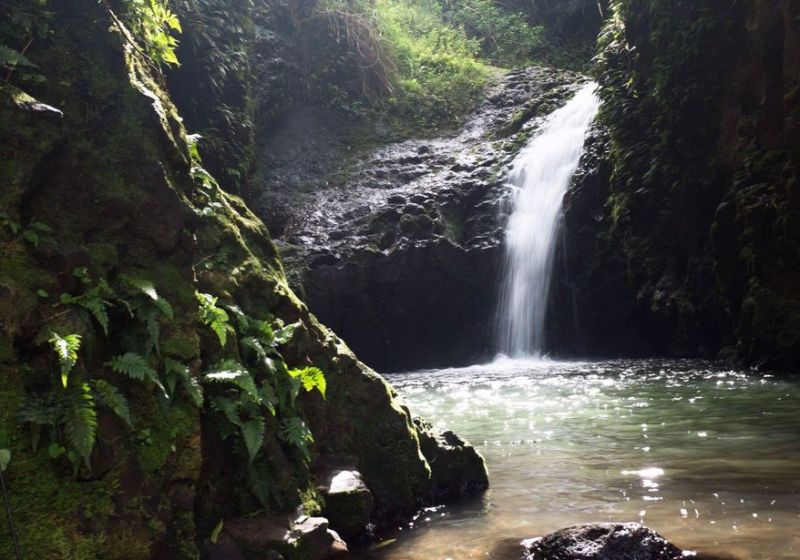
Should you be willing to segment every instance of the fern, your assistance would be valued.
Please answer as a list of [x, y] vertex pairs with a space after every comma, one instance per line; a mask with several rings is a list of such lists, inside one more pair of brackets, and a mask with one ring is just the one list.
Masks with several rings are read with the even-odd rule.
[[300, 369], [293, 369], [288, 371], [289, 376], [299, 379], [307, 392], [317, 389], [324, 398], [326, 394], [326, 379], [324, 373], [318, 367], [307, 367]]
[[61, 381], [64, 388], [67, 388], [69, 374], [77, 363], [79, 350], [81, 345], [81, 336], [77, 334], [72, 334], [62, 337], [53, 331], [49, 340], [52, 347], [58, 357], [60, 369]]
[[244, 391], [247, 396], [253, 401], [259, 403], [261, 402], [261, 395], [251, 375], [247, 369], [239, 363], [233, 360], [225, 360], [204, 375], [204, 380], [213, 383], [228, 383]]
[[212, 397], [210, 401], [212, 409], [217, 412], [222, 412], [225, 416], [230, 424], [241, 428], [242, 422], [237, 407], [234, 401], [225, 397]]
[[263, 443], [265, 435], [265, 427], [263, 419], [259, 418], [254, 418], [241, 423], [241, 432], [248, 454], [250, 462], [252, 463]]
[[144, 381], [155, 378], [157, 375], [156, 371], [149, 366], [147, 360], [140, 355], [132, 352], [129, 352], [123, 355], [115, 357], [105, 364], [112, 368], [111, 369], [118, 373], [123, 374], [135, 380]]
[[174, 312], [170, 303], [165, 299], [159, 295], [153, 283], [147, 280], [130, 276], [125, 274], [121, 274], [120, 278], [125, 285], [127, 287], [136, 294], [140, 294], [144, 296], [160, 311], [162, 315], [171, 320], [174, 319]]
[[[75, 296], [68, 294], [61, 294], [60, 300], [62, 304], [71, 304], [81, 307], [90, 313], [100, 325], [105, 335], [108, 335], [109, 319], [106, 307], [113, 305], [108, 299], [116, 297], [116, 293], [113, 291], [105, 280], [101, 278], [96, 285], [90, 288], [83, 294], [79, 296]], [[81, 267], [73, 270], [73, 276], [80, 278], [83, 283], [88, 284], [92, 282], [85, 267]]]
[[123, 355], [114, 357], [105, 364], [117, 373], [122, 374], [134, 380], [145, 382], [149, 381], [155, 384], [159, 389], [163, 395], [168, 397], [169, 395], [158, 376], [157, 371], [150, 367], [146, 359], [142, 356], [133, 352], [129, 352]]
[[294, 416], [283, 420], [278, 433], [279, 438], [298, 449], [306, 460], [310, 460], [309, 444], [314, 442], [313, 435], [301, 418]]
[[182, 33], [181, 26], [178, 17], [168, 9], [166, 0], [129, 0], [129, 17], [132, 21], [133, 30], [139, 39], [143, 42], [148, 55], [157, 63], [180, 66], [175, 51], [179, 42], [171, 33]]
[[30, 423], [42, 426], [55, 426], [57, 422], [58, 411], [53, 402], [46, 402], [43, 398], [27, 395], [22, 401], [19, 409], [18, 416], [23, 423]]
[[228, 332], [233, 329], [229, 324], [229, 318], [227, 312], [223, 309], [216, 306], [218, 298], [205, 293], [198, 293], [196, 294], [200, 307], [200, 319], [203, 324], [210, 327], [212, 331], [216, 334], [222, 347], [226, 345]]
[[248, 465], [247, 476], [247, 485], [249, 489], [259, 502], [265, 509], [269, 507], [270, 487], [271, 472], [268, 464], [263, 461], [256, 461]]
[[97, 421], [95, 404], [91, 388], [88, 384], [83, 383], [68, 393], [63, 399], [62, 421], [66, 438], [69, 443], [81, 457], [88, 468], [90, 468], [89, 459], [96, 440]]
[[94, 392], [95, 399], [98, 405], [106, 407], [113, 411], [116, 415], [127, 423], [129, 427], [133, 428], [128, 402], [126, 398], [119, 392], [118, 388], [102, 379], [95, 379], [91, 381], [91, 386]]
[[196, 379], [192, 377], [189, 368], [185, 365], [175, 360], [168, 358], [164, 358], [165, 377], [170, 396], [174, 398], [174, 393], [179, 381], [184, 390], [196, 407], [200, 408], [203, 405], [204, 399], [202, 387]]
[[285, 326], [275, 331], [274, 332], [274, 344], [277, 346], [281, 346], [287, 344], [291, 341], [294, 336], [296, 332], [301, 326], [301, 322], [298, 322]]

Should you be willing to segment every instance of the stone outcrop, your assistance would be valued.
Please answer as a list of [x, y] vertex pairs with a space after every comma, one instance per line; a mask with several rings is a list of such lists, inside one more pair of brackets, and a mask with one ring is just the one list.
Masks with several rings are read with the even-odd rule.
[[[154, 376], [169, 386], [165, 363], [177, 364], [190, 386], [197, 386], [211, 366], [223, 359], [241, 359], [241, 334], [233, 327], [233, 310], [261, 320], [297, 326], [279, 350], [288, 367], [317, 366], [327, 379], [327, 394], [305, 393], [296, 401], [296, 416], [311, 430], [310, 459], [327, 454], [350, 455], [374, 499], [373, 522], [407, 515], [436, 498], [434, 479], [410, 413], [384, 379], [357, 360], [344, 342], [319, 323], [288, 286], [278, 254], [263, 224], [239, 198], [228, 194], [199, 169], [199, 160], [156, 66], [135, 46], [127, 30], [111, 12], [113, 3], [62, 0], [48, 4], [48, 40], [33, 42], [26, 54], [46, 79], [24, 83], [26, 93], [8, 83], [0, 87], [0, 206], [4, 215], [0, 235], [0, 445], [11, 449], [12, 459], [5, 474], [23, 549], [27, 555], [46, 560], [68, 557], [195, 559], [213, 548], [212, 536], [222, 521], [222, 536], [247, 557], [249, 546], [235, 527], [266, 508], [270, 516], [320, 507], [316, 481], [303, 454], [278, 434], [280, 418], [262, 410], [263, 439], [255, 441], [262, 503], [257, 499], [241, 443], [220, 427], [220, 414], [208, 399], [199, 407], [174, 379], [173, 402], [167, 403], [155, 384], [134, 380], [107, 365], [112, 356], [138, 351]], [[69, 464], [75, 450], [48, 446], [50, 430], [23, 425], [18, 413], [23, 402], [66, 396], [57, 372], [59, 364], [47, 341], [52, 332], [81, 335], [83, 342], [69, 383], [86, 391], [100, 381], [113, 384], [128, 401], [133, 429], [106, 406], [96, 406], [98, 439], [88, 460]], [[170, 303], [170, 312], [143, 327], [116, 297], [91, 310], [69, 302], [99, 285], [120, 293], [127, 277], [147, 280], [147, 291]], [[231, 312], [224, 342], [199, 320], [198, 292], [212, 294]], [[0, 539], [0, 557], [12, 557], [9, 539]], [[314, 531], [332, 538], [325, 521], [317, 519]], [[158, 346], [147, 353], [141, 344], [155, 333]], [[335, 552], [336, 539], [324, 546]], [[296, 552], [281, 550], [289, 560]], [[17, 44], [3, 36], [0, 43]]]
[[[335, 135], [335, 124], [311, 109], [292, 113], [271, 133], [257, 174], [264, 182], [252, 185], [248, 197], [255, 211], [267, 219], [291, 192], [293, 196], [284, 216], [276, 219], [277, 240], [292, 281], [303, 292], [311, 310], [343, 336], [367, 363], [384, 371], [473, 363], [492, 354], [493, 329], [507, 192], [504, 182], [509, 162], [546, 115], [562, 104], [585, 78], [572, 73], [541, 68], [511, 72], [489, 89], [485, 100], [459, 132], [436, 139], [410, 140], [381, 147], [346, 156], [347, 128], [336, 141], [326, 142], [325, 137]], [[322, 136], [297, 134], [299, 129], [316, 131]], [[332, 160], [330, 149], [338, 150]]]
[[524, 557], [527, 560], [681, 560], [686, 557], [682, 551], [655, 532], [637, 523], [596, 523], [598, 524], [580, 525], [560, 530], [543, 537], [523, 541]]
[[[690, 2], [668, 7], [644, 0], [617, 5], [619, 15], [608, 27], [600, 54], [600, 84], [604, 104], [597, 133], [592, 138], [579, 175], [565, 201], [565, 234], [556, 269], [553, 324], [555, 349], [566, 355], [615, 356], [657, 355], [738, 357], [750, 365], [793, 370], [800, 362], [800, 304], [795, 287], [800, 279], [800, 211], [798, 207], [798, 134], [800, 118], [798, 55], [800, 40], [797, 3], [743, 2], [722, 13], [714, 2]], [[692, 26], [701, 17], [710, 24], [702, 29]]]

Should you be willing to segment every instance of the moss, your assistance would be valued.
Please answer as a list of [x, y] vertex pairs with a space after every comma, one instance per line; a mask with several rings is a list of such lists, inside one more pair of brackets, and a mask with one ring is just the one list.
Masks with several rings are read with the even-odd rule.
[[[102, 539], [102, 535], [88, 535], [84, 529], [84, 521], [104, 518], [114, 511], [113, 501], [118, 479], [111, 473], [99, 481], [77, 481], [69, 475], [71, 468], [62, 462], [51, 460], [45, 448], [32, 453], [29, 435], [18, 423], [15, 416], [22, 396], [20, 378], [5, 368], [0, 374], [5, 381], [0, 387], [0, 426], [2, 430], [0, 437], [12, 449], [12, 459], [6, 474], [12, 510], [22, 549], [26, 557], [48, 560], [66, 559], [85, 560], [99, 557], [95, 555], [97, 542]], [[10, 539], [3, 537], [0, 541], [0, 558], [13, 558]]]
[[[198, 442], [193, 438], [199, 431], [197, 410], [183, 400], [178, 400], [165, 412], [161, 411], [155, 399], [149, 399], [139, 405], [140, 412], [136, 417], [138, 446], [136, 453], [142, 468], [146, 473], [153, 473], [161, 469], [170, 461], [179, 470], [190, 474], [196, 472], [199, 449]], [[177, 452], [180, 446], [180, 453]]]
[[321, 514], [325, 507], [325, 501], [322, 495], [316, 490], [318, 489], [312, 487], [305, 490], [300, 493], [301, 502], [304, 514], [310, 516], [317, 516]]

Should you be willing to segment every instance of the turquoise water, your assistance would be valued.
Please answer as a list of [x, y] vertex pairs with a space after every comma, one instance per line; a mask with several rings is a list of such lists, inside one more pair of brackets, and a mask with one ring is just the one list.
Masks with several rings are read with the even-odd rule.
[[444, 428], [452, 429], [475, 445], [487, 460], [492, 488], [481, 498], [459, 506], [425, 511], [414, 522], [385, 537], [398, 540], [366, 554], [367, 558], [394, 560], [509, 558], [508, 543], [577, 523], [608, 520], [641, 521], [685, 549], [732, 556], [743, 560], [783, 560], [800, 558], [800, 380], [745, 372], [710, 363], [691, 361], [621, 361], [589, 363], [507, 361], [468, 368], [418, 372], [388, 377], [413, 411]]

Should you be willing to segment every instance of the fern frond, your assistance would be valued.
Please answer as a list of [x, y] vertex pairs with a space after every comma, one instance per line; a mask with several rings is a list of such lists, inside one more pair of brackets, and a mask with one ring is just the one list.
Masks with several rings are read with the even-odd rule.
[[274, 344], [277, 346], [281, 346], [290, 342], [298, 329], [302, 326], [300, 322], [298, 322], [287, 325], [279, 329], [274, 331]]
[[263, 443], [265, 434], [265, 426], [262, 418], [255, 418], [241, 422], [241, 433], [247, 449], [250, 462], [252, 463]]
[[76, 304], [87, 310], [95, 319], [101, 327], [105, 335], [108, 335], [108, 331], [109, 319], [106, 307], [108, 304], [100, 298], [95, 296], [89, 292], [72, 300]]
[[212, 410], [223, 413], [229, 422], [233, 425], [241, 427], [242, 424], [236, 404], [231, 399], [224, 397], [212, 397], [210, 401]]
[[160, 296], [152, 282], [143, 279], [121, 274], [120, 277], [124, 284], [132, 290], [145, 296], [159, 309], [164, 316], [171, 320], [174, 318], [174, 313], [172, 308], [168, 301]]
[[113, 411], [116, 415], [127, 423], [132, 429], [133, 425], [131, 418], [129, 406], [126, 397], [119, 392], [118, 388], [104, 380], [100, 379], [95, 379], [90, 382], [94, 392], [95, 399], [98, 405], [106, 407]]
[[130, 378], [139, 381], [146, 382], [148, 381], [154, 383], [165, 396], [169, 396], [159, 377], [157, 371], [150, 367], [146, 359], [142, 356], [133, 352], [129, 352], [120, 356], [116, 356], [105, 364], [117, 373], [125, 375]]
[[278, 432], [278, 437], [287, 443], [297, 448], [302, 454], [306, 460], [310, 460], [309, 444], [314, 442], [313, 435], [305, 423], [301, 418], [295, 416], [286, 419], [282, 422]]
[[62, 384], [65, 389], [67, 386], [69, 374], [77, 362], [78, 354], [81, 344], [81, 336], [77, 334], [72, 334], [62, 337], [54, 331], [49, 339], [50, 344], [58, 357]]
[[307, 367], [300, 369], [293, 369], [288, 371], [289, 376], [299, 379], [302, 383], [304, 389], [309, 392], [316, 388], [324, 398], [326, 394], [326, 378], [322, 370], [316, 367]]
[[247, 471], [247, 485], [249, 489], [263, 507], [266, 508], [270, 506], [269, 501], [271, 482], [271, 476], [269, 465], [262, 461], [257, 461], [250, 464]]
[[227, 341], [227, 334], [233, 330], [229, 323], [229, 318], [227, 312], [223, 309], [216, 306], [218, 298], [204, 293], [198, 293], [196, 294], [200, 307], [200, 319], [203, 324], [209, 327], [218, 337], [220, 345], [224, 347]]
[[87, 467], [90, 468], [90, 456], [96, 440], [97, 421], [95, 404], [91, 388], [87, 383], [83, 383], [67, 393], [62, 399], [63, 404], [62, 421], [67, 440], [84, 461]]
[[156, 377], [156, 371], [149, 366], [147, 360], [142, 356], [133, 352], [129, 352], [122, 355], [113, 357], [110, 361], [106, 363], [113, 371], [127, 376], [138, 381], [146, 381]]
[[57, 406], [52, 402], [46, 402], [43, 398], [27, 395], [22, 401], [18, 413], [19, 419], [24, 423], [29, 423], [44, 426], [55, 426], [57, 422], [58, 412]]
[[253, 401], [260, 402], [260, 394], [254, 380], [248, 370], [241, 364], [233, 360], [224, 360], [211, 370], [205, 373], [203, 380], [214, 383], [228, 383], [244, 391]]
[[167, 381], [170, 394], [174, 396], [174, 392], [178, 381], [180, 381], [182, 386], [196, 407], [201, 407], [204, 400], [202, 387], [196, 379], [192, 377], [189, 368], [184, 364], [178, 361], [168, 358], [164, 359], [165, 376]]

